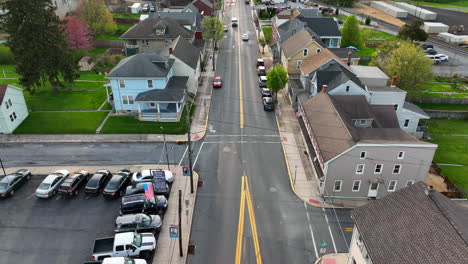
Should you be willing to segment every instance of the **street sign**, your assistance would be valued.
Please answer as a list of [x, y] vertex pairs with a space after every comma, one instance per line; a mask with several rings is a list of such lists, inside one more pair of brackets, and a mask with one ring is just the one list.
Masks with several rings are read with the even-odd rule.
[[320, 248], [320, 252], [321, 254], [325, 254], [326, 252], [326, 248]]
[[171, 225], [170, 224], [169, 229], [170, 238], [178, 238], [178, 225]]
[[325, 248], [329, 246], [329, 244], [324, 241], [326, 240], [322, 240], [322, 243], [320, 244], [320, 248]]

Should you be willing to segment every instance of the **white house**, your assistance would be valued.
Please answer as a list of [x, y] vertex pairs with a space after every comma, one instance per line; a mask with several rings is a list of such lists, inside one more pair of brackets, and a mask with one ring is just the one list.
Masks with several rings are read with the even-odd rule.
[[0, 84], [0, 133], [5, 134], [10, 134], [25, 120], [29, 113], [27, 108], [22, 89], [16, 87], [8, 84]]

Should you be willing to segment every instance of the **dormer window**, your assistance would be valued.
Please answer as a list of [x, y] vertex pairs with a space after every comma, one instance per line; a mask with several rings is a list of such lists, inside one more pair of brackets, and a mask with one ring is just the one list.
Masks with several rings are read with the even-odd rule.
[[159, 36], [164, 35], [165, 33], [165, 29], [167, 28], [163, 27], [157, 27], [155, 30], [155, 34]]

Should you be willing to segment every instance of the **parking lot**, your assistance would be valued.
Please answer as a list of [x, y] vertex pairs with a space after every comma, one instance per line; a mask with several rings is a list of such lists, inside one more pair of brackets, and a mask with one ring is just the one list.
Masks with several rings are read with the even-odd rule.
[[[60, 169], [67, 169], [71, 173], [83, 169], [93, 173], [102, 167], [37, 167], [28, 169], [33, 173], [32, 179], [27, 182], [12, 196], [0, 200], [0, 236], [3, 241], [0, 246], [0, 263], [19, 263], [26, 264], [30, 263], [65, 264], [63, 263], [78, 264], [90, 259], [93, 245], [95, 238], [109, 237], [113, 236], [115, 219], [119, 215], [120, 205], [120, 199], [112, 200], [106, 200], [102, 195], [94, 196], [87, 196], [81, 189], [78, 196], [67, 198], [57, 195], [49, 199], [40, 199], [36, 197], [35, 191], [46, 175]], [[149, 167], [145, 166], [111, 166], [105, 168], [114, 173], [121, 169], [129, 169], [133, 172]], [[7, 169], [7, 173], [14, 172], [17, 168]]]

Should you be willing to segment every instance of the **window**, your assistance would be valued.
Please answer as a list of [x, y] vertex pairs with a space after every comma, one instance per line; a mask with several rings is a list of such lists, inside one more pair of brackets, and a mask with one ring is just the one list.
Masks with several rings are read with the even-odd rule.
[[376, 164], [374, 172], [374, 174], [381, 174], [382, 172], [383, 164]]
[[144, 46], [149, 46], [149, 41], [147, 40], [142, 40], [143, 47]]
[[346, 92], [349, 92], [350, 90], [350, 86], [346, 86]]
[[340, 192], [341, 190], [342, 184], [342, 180], [335, 180], [334, 185], [334, 192]]
[[361, 180], [354, 180], [353, 183], [352, 191], [354, 192], [358, 192], [360, 189]]
[[401, 151], [399, 153], [398, 151], [397, 159], [403, 159], [404, 157], [405, 152]]
[[119, 84], [119, 88], [125, 88], [125, 80], [118, 80]]
[[365, 159], [366, 157], [367, 152], [366, 151], [362, 151], [360, 154], [360, 159]]
[[316, 53], [320, 53], [321, 51], [320, 47], [319, 49], [318, 47], [316, 50]]
[[17, 119], [16, 113], [14, 111], [13, 113], [9, 115], [11, 122], [12, 122]]
[[122, 95], [122, 103], [125, 105], [132, 105], [134, 104], [134, 100], [133, 96], [128, 95], [124, 95], [123, 97]]
[[308, 56], [308, 49], [304, 49], [303, 51], [303, 55], [304, 57]]
[[395, 104], [394, 107], [395, 111], [399, 110], [398, 109], [398, 104]]
[[400, 174], [401, 168], [401, 164], [395, 164], [393, 170], [393, 174]]
[[404, 127], [408, 127], [409, 125], [410, 119], [405, 119], [404, 123]]
[[122, 245], [117, 246], [115, 247], [115, 251], [123, 251], [124, 250], [124, 246]]
[[360, 120], [360, 125], [365, 125], [366, 124], [366, 120]]
[[356, 173], [357, 174], [363, 174], [365, 165], [363, 164], [357, 164]]
[[297, 60], [297, 69], [300, 69], [301, 63], [302, 65], [302, 60]]
[[396, 188], [397, 181], [396, 180], [392, 180], [389, 182], [388, 191], [390, 192], [394, 192]]
[[151, 89], [153, 88], [153, 80], [147, 80], [148, 88]]
[[156, 103], [152, 102], [149, 103], [150, 108], [156, 108]]
[[406, 182], [406, 186], [410, 186], [415, 183], [414, 182], [413, 180], [412, 180], [410, 180]]

